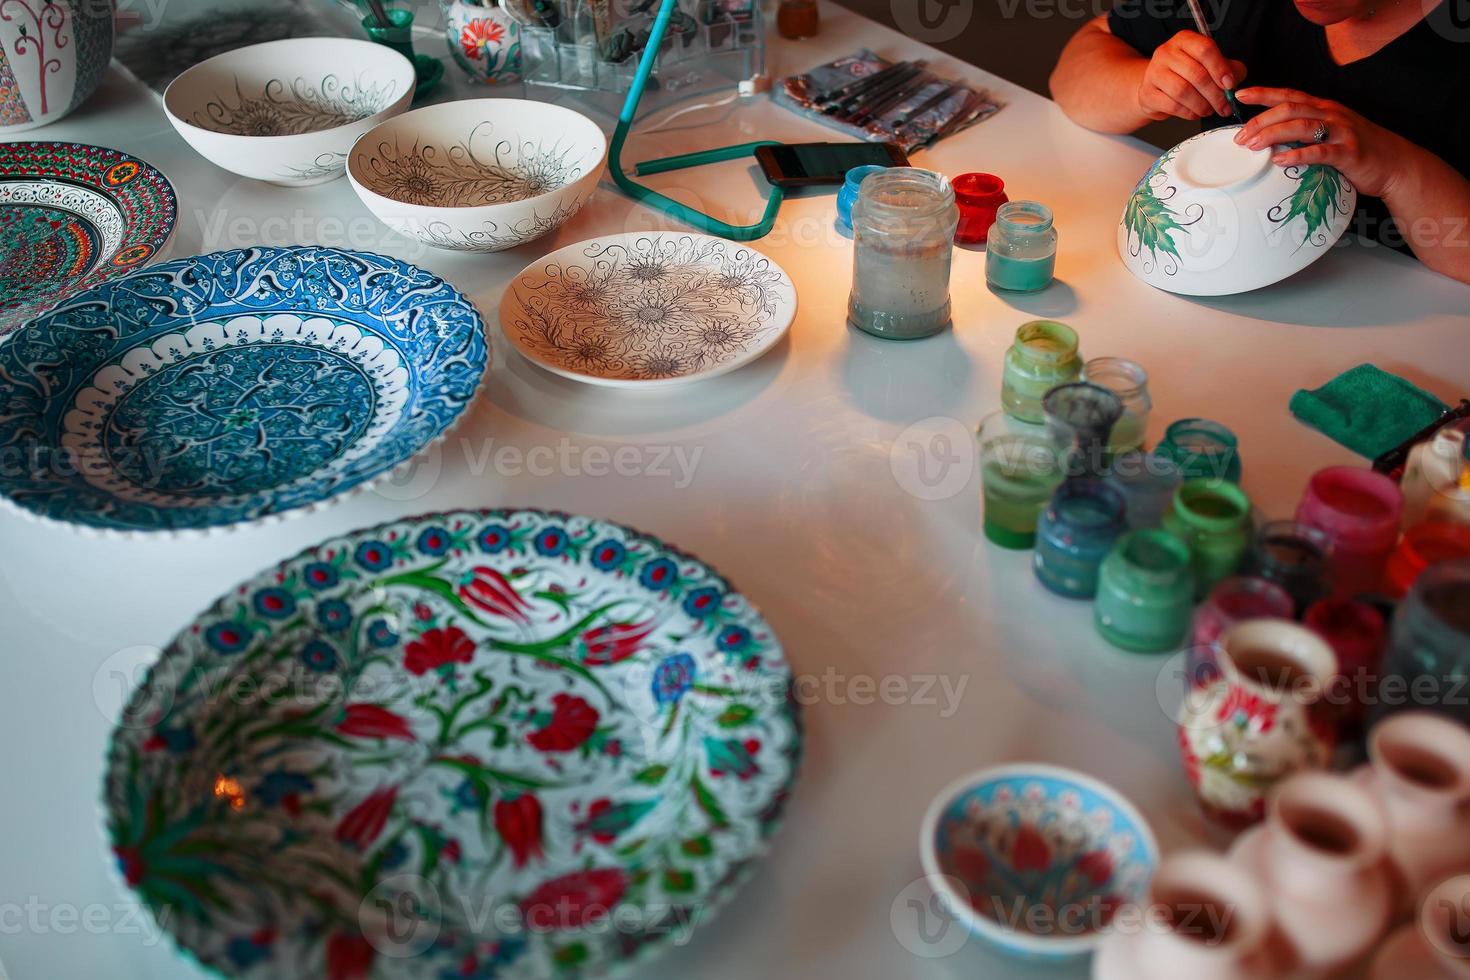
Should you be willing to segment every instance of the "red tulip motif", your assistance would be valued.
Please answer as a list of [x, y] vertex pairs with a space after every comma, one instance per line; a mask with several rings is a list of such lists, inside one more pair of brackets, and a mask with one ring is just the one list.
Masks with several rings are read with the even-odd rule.
[[362, 934], [339, 931], [330, 936], [326, 944], [325, 961], [327, 980], [365, 980], [370, 974], [376, 950]]
[[531, 607], [518, 593], [506, 577], [494, 569], [487, 566], [477, 566], [465, 575], [458, 587], [458, 594], [464, 602], [492, 615], [513, 620], [523, 624], [528, 623]]
[[341, 818], [335, 833], [336, 839], [341, 842], [364, 850], [382, 833], [396, 800], [396, 786], [375, 791]]
[[1051, 849], [1037, 830], [1029, 825], [1022, 825], [1019, 829], [1012, 847], [1011, 864], [1014, 871], [1046, 871], [1051, 863]]
[[595, 730], [599, 717], [598, 711], [582, 698], [563, 693], [553, 696], [553, 709], [549, 717], [545, 717], [541, 727], [527, 736], [527, 741], [534, 747], [543, 752], [568, 752], [577, 749], [589, 739]]
[[522, 917], [529, 928], [538, 930], [582, 928], [605, 917], [622, 898], [626, 890], [627, 880], [623, 870], [610, 868], [575, 872], [543, 883], [521, 902]]
[[542, 849], [542, 824], [543, 814], [540, 802], [533, 794], [523, 793], [515, 796], [504, 797], [496, 802], [493, 809], [493, 817], [496, 830], [510, 852], [515, 867], [522, 868], [532, 859], [540, 859], [544, 857]]
[[414, 742], [415, 737], [406, 718], [379, 705], [367, 703], [347, 705], [342, 717], [334, 727], [339, 734], [352, 737], [388, 739], [400, 739]]
[[584, 651], [583, 662], [588, 666], [606, 666], [626, 660], [635, 654], [655, 628], [652, 619], [642, 623], [612, 623], [596, 627], [585, 632], [581, 638]]
[[452, 663], [470, 663], [474, 656], [475, 644], [462, 629], [451, 627], [427, 630], [418, 638], [405, 645], [404, 668], [414, 675], [420, 675]]

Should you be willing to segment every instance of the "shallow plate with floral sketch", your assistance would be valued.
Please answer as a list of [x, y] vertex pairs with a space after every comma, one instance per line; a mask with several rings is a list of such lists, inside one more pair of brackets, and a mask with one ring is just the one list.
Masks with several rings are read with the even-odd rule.
[[140, 159], [110, 148], [63, 142], [0, 142], [0, 342], [22, 324], [80, 292], [155, 260], [171, 238], [177, 218], [176, 193], [163, 173]]
[[501, 301], [500, 320], [507, 338], [525, 357], [557, 374], [593, 384], [645, 388], [678, 385], [722, 374], [755, 360], [781, 339], [796, 315], [796, 292], [788, 275], [771, 260], [751, 247], [708, 236], [682, 233], [628, 233], [569, 245], [535, 262], [515, 278]]
[[1271, 163], [1271, 150], [1254, 151], [1233, 142], [1238, 126], [1226, 126], [1193, 136], [1161, 155], [1132, 190], [1116, 232], [1119, 257], [1135, 276], [1158, 288], [1185, 295], [1228, 295], [1261, 288], [1297, 273], [1330, 251], [1349, 226], [1356, 204], [1356, 191], [1337, 169], [1321, 164], [1281, 168]]
[[175, 638], [133, 695], [112, 738], [103, 789], [106, 833], [119, 870], [166, 931], [203, 964], [228, 976], [267, 980], [584, 977], [631, 966], [688, 937], [742, 882], [779, 822], [798, 764], [802, 733], [788, 665], [767, 622], [709, 566], [643, 534], [609, 522], [530, 509], [429, 514], [328, 540], [234, 588]]
[[198, 531], [271, 518], [316, 507], [384, 477], [441, 437], [473, 398], [488, 360], [482, 320], [471, 302], [444, 280], [395, 258], [313, 246], [231, 250], [160, 264], [87, 291], [17, 331], [0, 351], [0, 456], [21, 463], [0, 468], [0, 499], [27, 515], [108, 532]]

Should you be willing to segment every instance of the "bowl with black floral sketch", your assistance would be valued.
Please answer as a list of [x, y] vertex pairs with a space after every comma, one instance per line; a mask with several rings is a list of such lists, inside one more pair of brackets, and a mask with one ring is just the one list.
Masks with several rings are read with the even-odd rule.
[[580, 210], [593, 193], [605, 164], [607, 144], [601, 129], [587, 117], [561, 106], [509, 99], [478, 99], [445, 103], [414, 110], [382, 123], [359, 140], [347, 157], [348, 178], [367, 207], [391, 229], [434, 246], [463, 251], [493, 252], [523, 244], [553, 231]]
[[335, 180], [344, 173], [347, 154], [356, 140], [379, 123], [406, 110], [415, 92], [414, 64], [398, 52], [370, 41], [341, 38], [313, 37], [285, 39], [239, 48], [205, 60], [179, 75], [164, 92], [164, 110], [175, 129], [196, 151], [216, 165], [239, 175], [284, 186], [303, 186]]
[[1188, 295], [1227, 295], [1263, 288], [1297, 273], [1329, 251], [1346, 230], [1356, 207], [1356, 190], [1336, 168], [1318, 164], [1280, 167], [1273, 163], [1271, 150], [1252, 150], [1233, 142], [1239, 128], [1231, 125], [1196, 135], [1162, 154], [1137, 183], [1128, 200], [1117, 230], [1118, 251], [1125, 265], [1141, 280], [1166, 291]]

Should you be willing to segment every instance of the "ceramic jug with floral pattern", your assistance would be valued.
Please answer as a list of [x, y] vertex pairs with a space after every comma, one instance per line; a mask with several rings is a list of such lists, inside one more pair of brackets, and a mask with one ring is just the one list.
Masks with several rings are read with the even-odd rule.
[[459, 0], [441, 0], [448, 46], [455, 61], [475, 82], [487, 84], [502, 84], [520, 81], [522, 61], [519, 25], [504, 8], [488, 0], [485, 6]]
[[114, 38], [114, 13], [112, 0], [0, 0], [0, 133], [7, 134], [33, 129], [55, 121], [81, 105], [97, 88], [110, 62]]

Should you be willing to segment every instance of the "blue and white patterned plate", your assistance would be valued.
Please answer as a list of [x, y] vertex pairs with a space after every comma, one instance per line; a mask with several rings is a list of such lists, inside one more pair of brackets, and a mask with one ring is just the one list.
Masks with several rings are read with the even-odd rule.
[[106, 531], [177, 531], [215, 528], [317, 506], [383, 476], [441, 437], [472, 399], [489, 359], [481, 317], [473, 304], [449, 283], [409, 264], [381, 256], [319, 247], [237, 249], [166, 263], [86, 292], [15, 333], [0, 352], [0, 496], [30, 515]]

